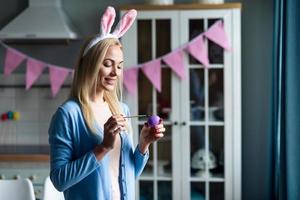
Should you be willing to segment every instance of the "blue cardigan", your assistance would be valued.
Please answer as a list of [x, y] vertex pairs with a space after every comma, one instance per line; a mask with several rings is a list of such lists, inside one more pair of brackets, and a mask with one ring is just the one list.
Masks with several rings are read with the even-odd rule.
[[[66, 200], [111, 200], [111, 188], [108, 158], [108, 155], [104, 156], [102, 160], [98, 161], [93, 153], [93, 149], [96, 145], [101, 143], [103, 139], [103, 129], [99, 126], [95, 125], [97, 133], [92, 133], [86, 124], [79, 104], [77, 101], [70, 99], [60, 106], [52, 118], [49, 130], [50, 158], [50, 177], [54, 185], [59, 191], [63, 191]], [[121, 199], [126, 199], [130, 200], [135, 199], [135, 178], [140, 175], [149, 157], [149, 153], [143, 154], [140, 152], [138, 147], [133, 148], [132, 133], [121, 132], [121, 146], [119, 176], [119, 183], [121, 195]], [[121, 104], [124, 112], [125, 116], [129, 115], [129, 109], [125, 104]]]

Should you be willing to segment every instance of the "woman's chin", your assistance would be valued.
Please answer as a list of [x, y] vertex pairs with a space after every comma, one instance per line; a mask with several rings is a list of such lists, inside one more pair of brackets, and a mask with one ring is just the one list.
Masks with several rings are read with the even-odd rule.
[[105, 85], [103, 89], [106, 91], [113, 91], [115, 88], [115, 86], [113, 85]]

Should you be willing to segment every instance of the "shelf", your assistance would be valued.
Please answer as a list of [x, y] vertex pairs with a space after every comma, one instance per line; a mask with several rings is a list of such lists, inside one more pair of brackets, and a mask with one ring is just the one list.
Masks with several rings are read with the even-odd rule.
[[190, 121], [189, 124], [191, 126], [206, 126], [204, 125], [213, 126], [223, 126], [226, 124], [222, 121], [207, 121], [209, 122], [201, 121]]
[[154, 179], [153, 176], [149, 175], [141, 175], [139, 178], [139, 180], [147, 180], [147, 181], [151, 180], [152, 181]]
[[141, 181], [153, 181], [155, 180], [160, 181], [171, 181], [173, 180], [172, 177], [160, 177], [146, 176], [140, 176], [139, 179]]
[[0, 155], [0, 162], [49, 162], [50, 158], [49, 159], [49, 155], [43, 154], [4, 154]]
[[193, 177], [189, 179], [191, 180], [189, 181], [194, 182], [206, 182], [204, 181], [213, 182], [225, 182], [225, 179], [223, 178], [210, 177], [208, 178], [202, 177], [204, 178], [197, 177]]
[[121, 5], [119, 8], [122, 10], [136, 9], [137, 10], [176, 10], [180, 9], [180, 10], [203, 9], [241, 9], [242, 5], [241, 3], [234, 3], [214, 4], [206, 4], [194, 3], [178, 4], [174, 3], [176, 4], [166, 5], [161, 5], [141, 4], [137, 4], [125, 5]]

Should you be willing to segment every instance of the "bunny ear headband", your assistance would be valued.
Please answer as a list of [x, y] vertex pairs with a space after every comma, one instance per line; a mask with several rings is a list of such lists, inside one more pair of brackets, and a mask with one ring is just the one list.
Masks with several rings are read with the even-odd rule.
[[125, 13], [113, 32], [111, 34], [111, 28], [114, 22], [116, 14], [114, 8], [109, 6], [110, 7], [107, 7], [102, 17], [101, 22], [100, 33], [95, 36], [86, 47], [84, 51], [83, 56], [85, 56], [89, 50], [99, 42], [104, 39], [109, 38], [115, 38], [117, 39], [123, 36], [126, 31], [130, 28], [136, 17], [137, 13], [137, 11], [133, 9]]

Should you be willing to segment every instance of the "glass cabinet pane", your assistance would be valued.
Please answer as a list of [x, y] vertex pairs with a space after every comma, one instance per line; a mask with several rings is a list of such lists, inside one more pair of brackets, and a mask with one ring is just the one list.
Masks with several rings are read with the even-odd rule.
[[190, 120], [193, 121], [203, 121], [205, 116], [204, 111], [205, 111], [204, 106], [205, 95], [204, 88], [204, 70], [202, 69], [190, 69], [190, 116]]
[[[213, 42], [209, 40], [208, 41], [208, 57], [211, 65], [212, 64], [224, 64], [224, 52], [223, 48], [219, 46]], [[221, 20], [219, 19], [208, 19], [208, 28], [213, 25], [216, 21]]]
[[213, 200], [223, 200], [225, 199], [224, 194], [224, 183], [222, 182], [211, 182], [210, 185], [210, 190], [209, 192], [210, 198], [208, 199]]
[[205, 169], [206, 165], [204, 156], [205, 148], [205, 128], [202, 126], [191, 126], [190, 129], [190, 134], [191, 132], [190, 139], [190, 148], [191, 172], [191, 176], [198, 177], [203, 177], [205, 174]]
[[156, 57], [159, 57], [164, 55], [170, 52], [171, 50], [171, 23], [170, 19], [158, 19], [160, 20], [156, 20]]
[[157, 175], [163, 177], [171, 177], [172, 173], [172, 139], [171, 126], [164, 126], [166, 127], [166, 131], [163, 138], [158, 141], [157, 144], [157, 149], [158, 153], [157, 157]]
[[153, 200], [154, 198], [154, 188], [153, 186], [154, 182], [152, 181], [141, 181], [139, 182], [140, 198], [138, 199], [143, 200]]
[[170, 181], [158, 181], [158, 198], [156, 199], [161, 200], [170, 200], [174, 199], [172, 197], [172, 182]]
[[161, 70], [162, 79], [161, 81], [162, 85], [162, 89], [160, 93], [157, 93], [157, 114], [162, 118], [165, 120], [169, 120], [170, 118], [172, 101], [171, 103], [171, 79], [172, 73], [170, 69], [171, 68], [162, 68]]
[[[190, 19], [189, 22], [189, 41], [193, 39], [195, 37], [204, 32], [204, 19]], [[189, 64], [200, 64], [200, 62], [199, 62], [191, 56], [189, 54]]]
[[191, 200], [205, 200], [205, 183], [203, 182], [192, 182], [191, 185]]
[[223, 126], [213, 126], [209, 128], [209, 142], [210, 154], [209, 165], [210, 177], [224, 178], [224, 130]]
[[148, 61], [152, 59], [152, 26], [151, 20], [137, 20], [137, 26], [138, 32], [137, 36], [138, 46], [138, 52], [137, 50], [138, 56], [138, 63], [142, 63]]
[[148, 79], [143, 73], [139, 73], [138, 78], [138, 112], [140, 115], [147, 114], [151, 114], [153, 113], [152, 106], [152, 91], [153, 87], [149, 80]]
[[223, 69], [210, 69], [209, 72], [209, 120], [212, 121], [223, 121], [224, 119], [224, 95], [223, 76]]

